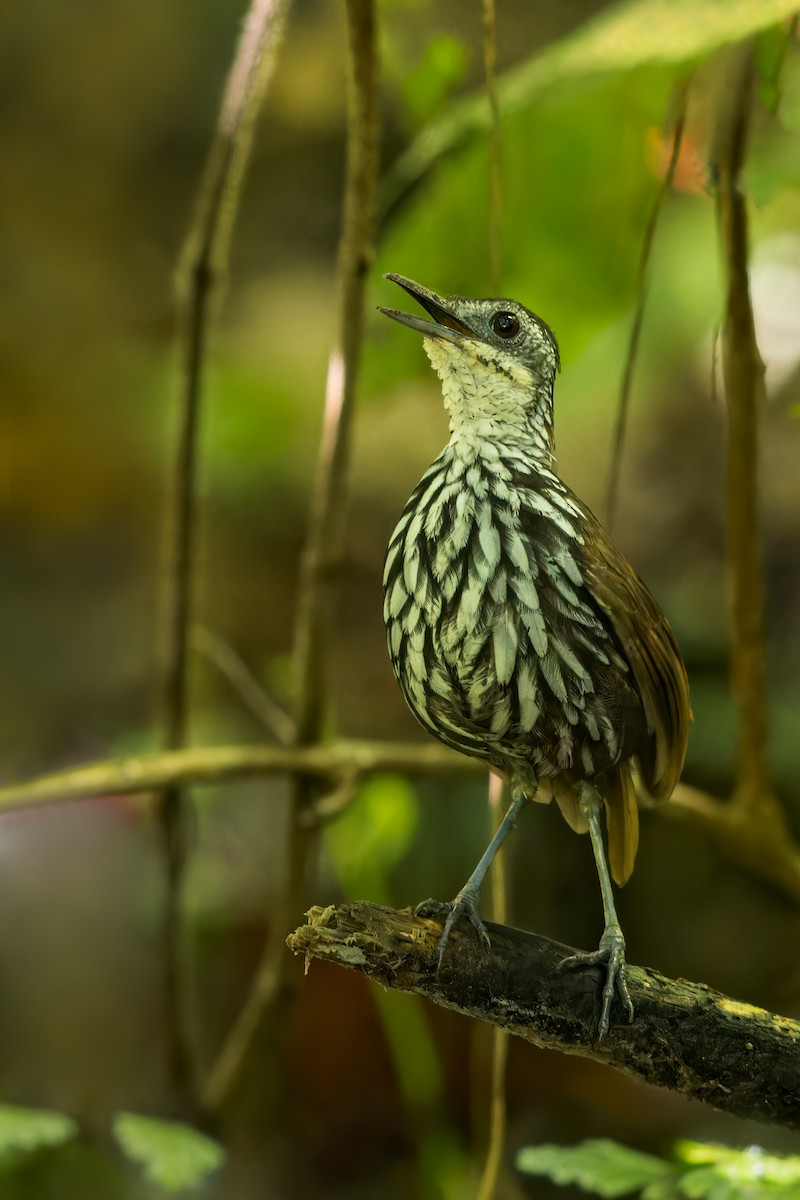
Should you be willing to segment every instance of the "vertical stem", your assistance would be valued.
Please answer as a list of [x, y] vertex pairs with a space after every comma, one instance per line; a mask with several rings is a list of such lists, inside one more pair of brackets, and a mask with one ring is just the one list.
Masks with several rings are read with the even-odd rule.
[[738, 48], [730, 73], [716, 133], [717, 217], [726, 277], [726, 299], [722, 332], [722, 371], [728, 418], [726, 477], [727, 549], [731, 605], [732, 638], [731, 655], [732, 684], [738, 710], [737, 794], [742, 807], [753, 809], [767, 803], [770, 795], [767, 765], [768, 722], [764, 659], [762, 566], [758, 522], [759, 407], [763, 399], [763, 367], [756, 341], [748, 273], [748, 232], [746, 203], [739, 184], [745, 157], [748, 118], [753, 86], [753, 47]]
[[[346, 0], [350, 71], [347, 155], [343, 222], [338, 255], [338, 329], [328, 368], [319, 459], [302, 570], [295, 637], [296, 745], [311, 745], [322, 737], [326, 706], [327, 656], [330, 614], [335, 603], [334, 575], [341, 561], [346, 502], [346, 482], [354, 401], [362, 341], [364, 288], [373, 253], [378, 147], [378, 103], [374, 0]], [[277, 912], [270, 914], [271, 935], [250, 993], [210, 1073], [204, 1091], [204, 1104], [214, 1110], [224, 1103], [239, 1076], [253, 1040], [261, 1026], [280, 1030], [296, 977], [282, 939], [301, 910], [306, 871], [316, 846], [317, 832], [309, 810], [316, 793], [314, 780], [293, 776], [288, 852], [288, 883]]]
[[377, 72], [373, 0], [346, 0], [350, 56], [349, 127], [343, 222], [338, 255], [339, 316], [337, 338], [329, 359], [325, 395], [322, 436], [303, 567], [295, 642], [295, 665], [298, 740], [301, 744], [317, 740], [321, 734], [326, 688], [326, 646], [335, 572], [339, 569], [343, 546], [346, 492], [354, 401], [363, 334], [363, 310], [366, 279], [374, 254], [375, 202], [378, 154]]
[[[179, 430], [172, 476], [172, 494], [168, 538], [169, 555], [168, 576], [169, 591], [164, 624], [165, 658], [161, 695], [163, 743], [168, 750], [181, 748], [186, 742], [188, 709], [188, 677], [192, 576], [196, 537], [197, 461], [202, 379], [212, 298], [226, 267], [229, 236], [249, 152], [253, 125], [281, 33], [287, 0], [251, 0], [222, 102], [217, 127], [183, 253], [179, 282], [182, 375], [179, 402]], [[181, 1096], [188, 1097], [191, 1084], [189, 1055], [181, 1013], [179, 968], [180, 892], [186, 858], [182, 791], [174, 786], [161, 793], [160, 812], [166, 867], [165, 938], [165, 1004], [170, 1078]]]
[[[505, 1090], [509, 1043], [508, 1033], [496, 1027], [491, 1030], [490, 1079], [487, 1152], [475, 1200], [490, 1200], [496, 1192], [505, 1145], [507, 1124], [507, 1111]], [[508, 876], [503, 855], [496, 855], [490, 879], [491, 913], [493, 921], [503, 924], [508, 921]], [[500, 777], [492, 773], [489, 778], [489, 803], [493, 833], [498, 828], [503, 816], [503, 783]]]
[[489, 241], [492, 289], [496, 294], [500, 292], [502, 277], [502, 184], [500, 154], [499, 111], [496, 78], [496, 19], [495, 0], [481, 0], [482, 5], [484, 62], [486, 89], [490, 112], [489, 148], [490, 152], [490, 198]]
[[637, 298], [628, 344], [613, 433], [605, 505], [606, 523], [611, 530], [615, 522], [624, 442], [628, 420], [634, 371], [637, 359], [647, 295], [647, 272], [658, 222], [663, 205], [671, 187], [679, 158], [685, 124], [687, 85], [682, 88], [679, 110], [674, 124], [672, 148], [668, 166], [653, 203], [643, 237], [637, 270], [636, 290]]
[[[496, 79], [497, 53], [495, 0], [482, 0], [484, 66], [486, 90], [490, 112], [489, 150], [490, 189], [489, 240], [492, 291], [499, 296], [502, 286], [502, 183], [500, 149], [499, 110]], [[505, 1143], [507, 1118], [505, 1088], [508, 1053], [508, 1035], [496, 1027], [491, 1034], [490, 1073], [490, 1099], [487, 1150], [477, 1194], [478, 1200], [490, 1200], [496, 1191]], [[508, 900], [508, 879], [504, 856], [497, 855], [490, 879], [491, 908], [493, 920], [503, 923], [507, 920]], [[490, 819], [493, 834], [497, 831], [503, 816], [502, 806], [503, 786], [499, 776], [490, 773], [488, 789]]]
[[[364, 295], [368, 270], [374, 255], [375, 203], [378, 162], [378, 98], [374, 0], [346, 0], [350, 71], [347, 158], [343, 220], [338, 257], [339, 314], [336, 340], [329, 359], [317, 472], [302, 570], [298, 615], [295, 634], [296, 744], [309, 745], [321, 739], [325, 719], [331, 616], [337, 600], [337, 575], [342, 559], [347, 495], [347, 478], [355, 397], [363, 334]], [[290, 891], [298, 903], [314, 836], [303, 818], [316, 790], [310, 779], [293, 778], [294, 854], [291, 861]]]

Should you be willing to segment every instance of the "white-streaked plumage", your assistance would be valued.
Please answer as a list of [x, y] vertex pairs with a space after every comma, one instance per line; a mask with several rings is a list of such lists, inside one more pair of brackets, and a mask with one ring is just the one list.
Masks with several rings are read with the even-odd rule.
[[[386, 558], [384, 615], [393, 667], [409, 704], [421, 722], [446, 744], [486, 760], [509, 778], [526, 776], [548, 782], [573, 826], [586, 828], [568, 797], [581, 780], [594, 781], [625, 809], [625, 851], [611, 850], [616, 878], [628, 876], [637, 838], [629, 802], [629, 761], [642, 758], [646, 783], [657, 797], [669, 793], [682, 763], [689, 713], [685, 677], [670, 631], [656, 605], [589, 511], [554, 472], [552, 387], [558, 364], [557, 347], [548, 326], [513, 301], [446, 300], [397, 278], [433, 315], [452, 313], [454, 334], [438, 325], [422, 344], [441, 382], [450, 428], [449, 442], [415, 489], [392, 536]], [[650, 623], [653, 644], [640, 650], [620, 626], [610, 596]], [[519, 318], [520, 334], [513, 344], [492, 336], [486, 319], [494, 304]], [[596, 561], [609, 566], [607, 598]], [[392, 312], [398, 318], [426, 332], [422, 321]]]
[[[425, 335], [424, 347], [440, 380], [450, 424], [450, 440], [413, 492], [390, 541], [384, 576], [384, 616], [393, 667], [409, 705], [422, 724], [447, 745], [485, 760], [512, 782], [512, 803], [485, 853], [448, 911], [439, 945], [440, 964], [456, 921], [465, 913], [488, 942], [478, 911], [479, 892], [488, 866], [528, 797], [555, 798], [573, 829], [590, 832], [603, 898], [605, 927], [598, 951], [564, 960], [568, 965], [607, 964], [598, 1036], [608, 1032], [613, 996], [620, 997], [629, 1021], [634, 1013], [624, 978], [625, 944], [616, 914], [609, 871], [620, 884], [630, 875], [638, 841], [638, 817], [631, 768], [638, 761], [646, 785], [657, 800], [669, 796], [681, 770], [691, 714], [685, 670], [668, 624], [647, 589], [589, 511], [554, 473], [552, 392], [559, 360], [554, 336], [542, 320], [514, 301], [479, 301], [440, 296], [396, 274], [389, 277], [417, 299], [433, 321], [389, 309], [384, 312]], [[608, 861], [599, 817], [604, 800], [607, 814]]]

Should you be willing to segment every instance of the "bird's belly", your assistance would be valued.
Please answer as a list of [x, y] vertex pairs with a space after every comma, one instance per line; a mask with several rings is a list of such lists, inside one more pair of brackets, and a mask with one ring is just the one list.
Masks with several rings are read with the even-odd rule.
[[542, 775], [594, 776], [630, 754], [642, 730], [642, 705], [631, 684], [630, 670], [597, 613], [563, 521], [533, 518], [533, 499], [524, 518], [510, 503], [495, 509], [485, 497], [461, 492], [447, 501], [447, 535], [430, 519], [431, 507], [413, 498], [390, 543], [384, 577], [384, 613], [393, 668], [410, 707], [422, 724], [447, 745], [488, 761], [509, 774], [524, 762]]
[[[412, 663], [413, 648], [409, 648], [409, 658], [395, 669], [408, 702], [420, 722], [442, 741], [460, 751], [488, 760], [503, 773], [512, 774], [523, 765], [534, 768], [541, 778], [566, 773], [576, 778], [596, 776], [622, 757], [623, 742], [601, 695], [588, 692], [580, 695], [560, 677], [554, 678], [554, 666], [543, 661], [523, 637], [514, 613], [505, 606], [487, 609], [480, 624], [465, 636], [456, 612], [440, 611], [436, 622], [426, 623], [421, 659]], [[550, 642], [569, 638], [570, 630], [556, 624], [549, 629]], [[554, 694], [564, 684], [563, 696]]]

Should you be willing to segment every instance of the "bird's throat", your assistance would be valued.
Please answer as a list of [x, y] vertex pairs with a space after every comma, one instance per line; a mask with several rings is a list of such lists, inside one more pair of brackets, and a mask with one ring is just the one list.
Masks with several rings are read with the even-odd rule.
[[553, 450], [552, 393], [536, 386], [529, 370], [510, 356], [490, 351], [480, 343], [465, 341], [458, 346], [433, 338], [425, 338], [424, 347], [434, 369], [441, 380], [444, 404], [449, 416], [452, 443], [461, 445], [473, 455], [482, 446], [491, 445], [523, 450], [526, 454], [551, 461]]

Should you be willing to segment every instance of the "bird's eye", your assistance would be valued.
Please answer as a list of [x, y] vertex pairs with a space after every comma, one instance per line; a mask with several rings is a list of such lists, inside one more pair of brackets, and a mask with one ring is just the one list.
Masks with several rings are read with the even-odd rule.
[[495, 313], [491, 320], [491, 327], [494, 332], [502, 338], [509, 339], [514, 337], [519, 332], [520, 326], [518, 318], [513, 313], [506, 311], [500, 311]]

